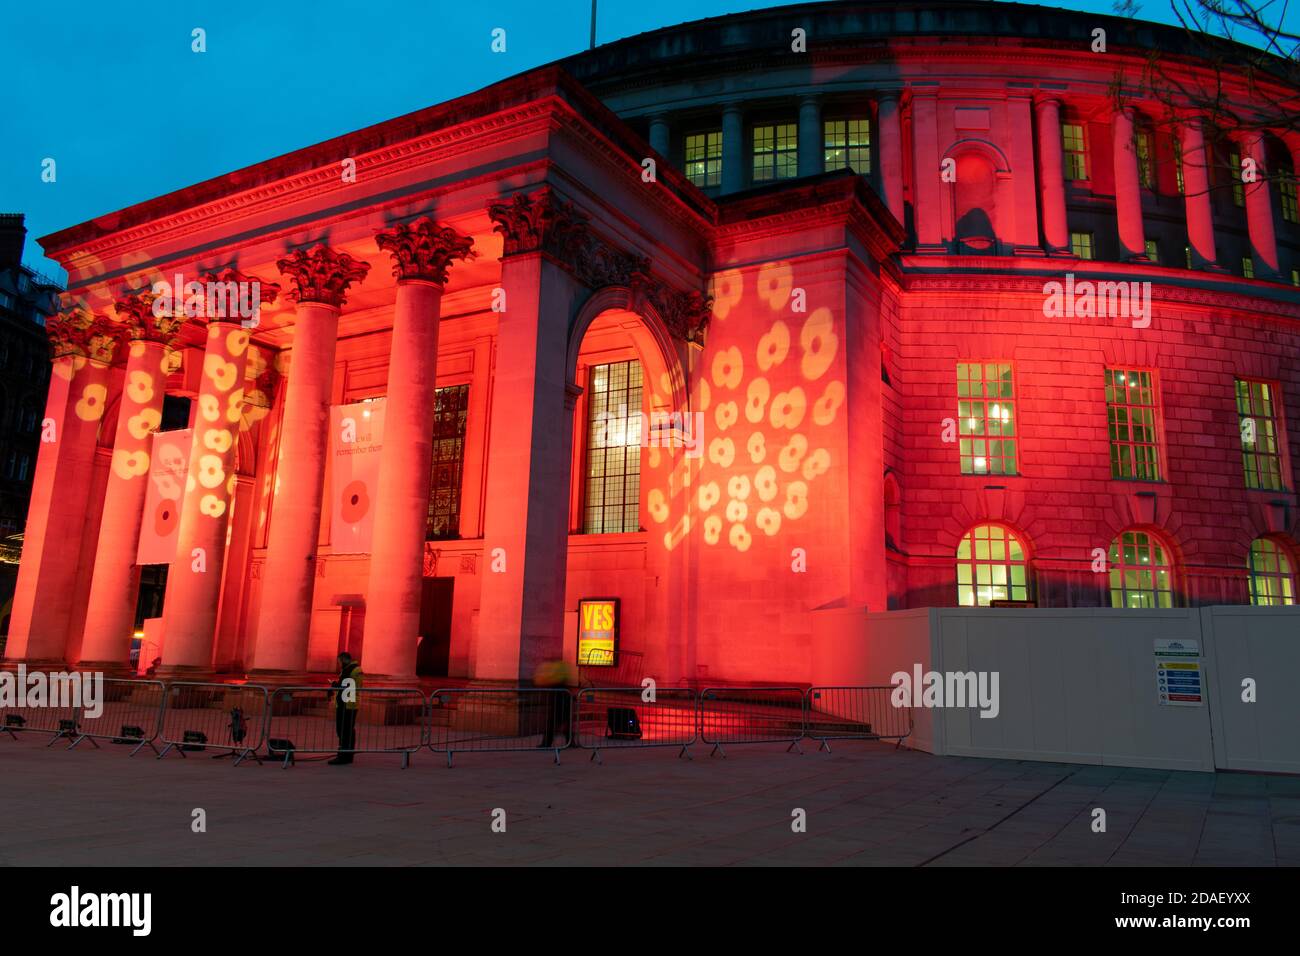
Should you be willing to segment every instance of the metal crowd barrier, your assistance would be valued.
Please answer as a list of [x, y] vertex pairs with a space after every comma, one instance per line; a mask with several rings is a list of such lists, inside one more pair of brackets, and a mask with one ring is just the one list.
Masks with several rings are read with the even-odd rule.
[[174, 682], [167, 687], [161, 720], [161, 739], [165, 745], [159, 760], [174, 749], [184, 758], [189, 752], [218, 751], [217, 757], [234, 757], [236, 767], [248, 756], [261, 763], [258, 751], [266, 741], [270, 709], [267, 689], [263, 686], [201, 682]]
[[805, 713], [805, 736], [820, 741], [819, 750], [831, 751], [829, 740], [845, 739], [896, 740], [896, 748], [911, 734], [913, 727], [913, 713], [911, 707], [895, 707], [891, 700], [893, 686], [850, 686], [828, 687], [815, 686], [808, 689]]
[[0, 706], [0, 730], [14, 740], [18, 740], [17, 733], [48, 733], [51, 738], [46, 747], [50, 746], [59, 739], [74, 738], [80, 724], [79, 708], [40, 706], [33, 707], [19, 704]]
[[93, 717], [80, 707], [75, 708], [72, 717], [76, 736], [67, 749], [71, 750], [83, 741], [88, 739], [98, 749], [97, 740], [108, 740], [115, 744], [135, 745], [129, 756], [133, 756], [146, 746], [157, 753], [154, 742], [160, 734], [164, 697], [164, 686], [161, 681], [105, 678], [103, 682], [103, 689], [100, 713]]
[[283, 757], [283, 768], [293, 764], [297, 754], [322, 754], [397, 753], [402, 755], [402, 768], [409, 767], [412, 754], [427, 744], [427, 699], [419, 689], [384, 688], [357, 688], [357, 704], [352, 746], [346, 748], [340, 738], [340, 725], [335, 706], [336, 689], [327, 687], [282, 687], [271, 693], [267, 751], [272, 756]]
[[721, 752], [725, 758], [724, 743], [770, 743], [789, 742], [787, 749], [802, 753], [797, 743], [804, 735], [805, 695], [799, 687], [716, 687], [702, 689], [699, 699], [699, 726], [701, 742], [714, 745], [710, 756]]
[[600, 750], [657, 747], [681, 747], [678, 756], [690, 757], [689, 746], [698, 740], [697, 703], [694, 692], [688, 689], [656, 687], [652, 690], [639, 688], [586, 688], [578, 693], [575, 704], [573, 746], [591, 750], [591, 759], [601, 763]]
[[[430, 698], [429, 748], [434, 752], [446, 754], [448, 767], [452, 767], [454, 754], [458, 752], [511, 752], [544, 749], [553, 751], [555, 763], [560, 763], [560, 750], [570, 745], [572, 738], [573, 697], [567, 689], [535, 688], [460, 688], [435, 690]], [[555, 744], [558, 737], [566, 739], [562, 747]]]

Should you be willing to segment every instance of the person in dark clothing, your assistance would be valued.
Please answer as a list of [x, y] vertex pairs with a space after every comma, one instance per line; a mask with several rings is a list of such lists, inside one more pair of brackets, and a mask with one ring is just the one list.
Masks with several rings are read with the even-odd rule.
[[564, 660], [554, 660], [541, 663], [534, 673], [534, 686], [554, 691], [545, 695], [543, 703], [545, 724], [539, 748], [553, 748], [556, 735], [563, 735], [567, 744], [572, 735], [572, 700], [568, 687], [573, 681], [572, 671]]
[[362, 681], [361, 664], [344, 651], [337, 655], [340, 671], [337, 679], [330, 685], [335, 691], [336, 732], [339, 744], [337, 756], [326, 762], [331, 765], [344, 765], [353, 763], [356, 741], [356, 725], [358, 713], [359, 692]]

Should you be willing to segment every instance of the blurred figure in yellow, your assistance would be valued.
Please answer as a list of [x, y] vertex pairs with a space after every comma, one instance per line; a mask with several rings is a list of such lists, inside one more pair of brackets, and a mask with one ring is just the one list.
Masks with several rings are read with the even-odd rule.
[[576, 675], [570, 664], [562, 659], [542, 661], [535, 669], [533, 683], [535, 687], [552, 691], [546, 694], [545, 708], [546, 720], [544, 733], [539, 747], [549, 749], [553, 747], [557, 733], [563, 733], [566, 747], [572, 736], [571, 725], [572, 702], [569, 687], [575, 683]]

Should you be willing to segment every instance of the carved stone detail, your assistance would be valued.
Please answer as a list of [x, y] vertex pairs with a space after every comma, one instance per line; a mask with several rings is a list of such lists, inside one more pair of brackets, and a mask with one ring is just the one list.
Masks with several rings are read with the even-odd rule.
[[292, 301], [321, 303], [339, 308], [346, 303], [345, 294], [351, 285], [363, 281], [370, 269], [369, 264], [323, 245], [317, 245], [309, 249], [297, 249], [276, 262], [280, 271], [294, 282], [296, 290], [288, 295]]
[[429, 281], [441, 286], [446, 284], [450, 267], [454, 261], [475, 257], [472, 237], [466, 236], [447, 226], [440, 225], [429, 217], [420, 217], [408, 223], [401, 223], [380, 231], [375, 238], [379, 249], [390, 252], [393, 259], [393, 274], [398, 280], [417, 279]]
[[[239, 285], [257, 283], [258, 304], [274, 304], [281, 290], [279, 283], [265, 281], [255, 276], [243, 273], [233, 266], [228, 266], [223, 268], [203, 273], [199, 279], [206, 287], [215, 284], [234, 284], [237, 289]], [[216, 321], [242, 320], [244, 316], [234, 315], [215, 315], [208, 318]], [[238, 302], [238, 294], [232, 298]], [[227, 297], [226, 301], [231, 301], [232, 297]]]
[[154, 307], [157, 297], [152, 291], [143, 290], [138, 292], [128, 293], [115, 301], [114, 307], [120, 332], [132, 341], [143, 341], [158, 342], [169, 348], [173, 346], [185, 322], [184, 314], [163, 311], [160, 315]]
[[64, 309], [56, 315], [48, 318], [45, 327], [52, 346], [53, 358], [75, 355], [87, 358], [103, 364], [111, 364], [121, 333], [119, 325], [101, 315], [95, 314], [78, 305], [68, 305], [65, 300]]
[[423, 566], [422, 577], [436, 577], [439, 560], [441, 556], [441, 549], [435, 548], [431, 542], [426, 542], [423, 554]]

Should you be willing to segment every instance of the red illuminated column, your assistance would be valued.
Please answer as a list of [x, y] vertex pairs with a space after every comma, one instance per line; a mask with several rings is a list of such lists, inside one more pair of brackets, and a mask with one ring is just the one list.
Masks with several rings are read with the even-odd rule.
[[151, 437], [161, 423], [168, 356], [184, 319], [170, 314], [154, 315], [154, 296], [148, 292], [128, 296], [116, 302], [116, 311], [129, 343], [109, 475], [107, 480], [80, 657], [82, 668], [112, 671], [121, 670], [128, 665], [139, 581], [136, 556], [151, 459]]
[[164, 608], [163, 650], [160, 674], [178, 678], [206, 676], [212, 669], [213, 648], [230, 513], [236, 481], [235, 448], [243, 411], [243, 384], [248, 356], [249, 332], [236, 318], [214, 318], [209, 321], [197, 407], [177, 537], [177, 550], [170, 566]]
[[1048, 254], [1068, 252], [1070, 247], [1065, 201], [1062, 134], [1060, 118], [1060, 102], [1052, 98], [1044, 98], [1036, 102], [1038, 138], [1038, 153], [1042, 216], [1042, 226], [1045, 250]]
[[450, 264], [470, 254], [472, 240], [425, 217], [381, 232], [375, 237], [380, 248], [392, 252], [397, 285], [389, 363], [387, 396], [365, 620], [364, 661], [367, 675], [398, 680], [414, 679], [422, 594], [424, 540], [430, 491], [435, 404], [440, 303]]
[[1032, 97], [1028, 91], [1013, 91], [1008, 93], [1007, 110], [1011, 130], [1010, 159], [1012, 170], [1016, 172], [1013, 181], [1015, 201], [1015, 224], [1014, 249], [1017, 254], [1039, 255], [1042, 251], [1039, 238], [1038, 203], [1034, 171], [1034, 147], [1032, 131]]
[[824, 144], [819, 98], [813, 95], [805, 95], [800, 101], [798, 120], [798, 146], [797, 163], [799, 176], [809, 176], [822, 172], [824, 168]]
[[903, 191], [903, 153], [902, 134], [899, 111], [899, 96], [897, 91], [890, 90], [881, 92], [878, 99], [879, 153], [880, 179], [886, 204], [890, 211], [901, 224], [905, 222]]
[[[1244, 181], [1244, 193], [1249, 237], [1256, 278], [1275, 279], [1280, 275], [1273, 209], [1272, 191], [1268, 178], [1268, 167], [1262, 131], [1247, 131], [1236, 136], [1243, 160], [1253, 160], [1253, 181]], [[1236, 170], [1233, 175], [1242, 176], [1244, 171]]]
[[489, 447], [483, 578], [481, 588], [478, 647], [473, 677], [509, 680], [531, 679], [538, 663], [562, 654], [567, 548], [569, 462], [573, 409], [567, 386], [568, 323], [580, 288], [555, 261], [583, 223], [573, 210], [545, 188], [489, 208], [489, 214], [505, 237], [501, 284], [506, 294], [507, 310], [501, 314]]
[[738, 103], [728, 103], [723, 107], [722, 122], [722, 155], [721, 192], [725, 194], [743, 190], [745, 183], [745, 153], [744, 128], [742, 106]]
[[918, 252], [944, 252], [940, 217], [940, 191], [941, 177], [937, 123], [937, 87], [919, 88], [914, 86], [912, 92], [912, 127], [914, 154], [913, 181], [913, 209]]
[[1134, 118], [1131, 108], [1120, 108], [1113, 113], [1112, 134], [1117, 221], [1122, 259], [1146, 258], [1142, 211], [1137, 149], [1134, 137]]
[[24, 547], [13, 599], [6, 656], [8, 660], [23, 661], [34, 667], [62, 666], [66, 652], [81, 542], [87, 518], [87, 489], [91, 484], [97, 438], [107, 404], [110, 369], [120, 330], [110, 321], [80, 308], [72, 308], [46, 321], [54, 356], [24, 538]]
[[273, 505], [254, 657], [255, 671], [300, 672], [306, 667], [328, 437], [330, 396], [334, 370], [339, 313], [348, 287], [363, 280], [370, 266], [323, 245], [299, 251], [277, 263], [282, 273], [294, 280], [298, 290], [294, 336], [282, 424], [276, 494]]
[[1183, 178], [1186, 224], [1193, 265], [1197, 268], [1216, 268], [1217, 258], [1206, 153], [1201, 117], [1194, 116], [1188, 118], [1181, 126], [1181, 159]]

